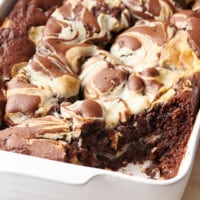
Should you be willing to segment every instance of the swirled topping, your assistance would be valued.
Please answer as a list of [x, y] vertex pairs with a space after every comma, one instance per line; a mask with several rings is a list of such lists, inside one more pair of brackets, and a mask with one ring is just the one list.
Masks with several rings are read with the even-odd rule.
[[[194, 52], [198, 52], [200, 44], [196, 33], [199, 21], [198, 4], [193, 7], [193, 11], [181, 11], [172, 16], [169, 23], [168, 19], [177, 8], [175, 2], [169, 0], [123, 1], [137, 18], [151, 18], [151, 20], [141, 20], [117, 37], [111, 49], [111, 53], [100, 49], [110, 42], [114, 32], [116, 33], [130, 26], [130, 13], [120, 0], [111, 1], [107, 0], [94, 1], [90, 0], [65, 0], [63, 5], [55, 10], [49, 19], [39, 40], [34, 36], [34, 32], [40, 32], [38, 28], [32, 30], [32, 39], [37, 45], [36, 52], [28, 64], [19, 65], [13, 71], [14, 77], [7, 83], [7, 101], [5, 117], [7, 124], [11, 125], [18, 124], [31, 117], [39, 117], [57, 113], [51, 111], [60, 110], [60, 116], [74, 122], [71, 128], [79, 135], [82, 124], [97, 120], [106, 124], [106, 128], [113, 128], [118, 124], [126, 121], [131, 115], [139, 113], [148, 108], [156, 102], [163, 101], [173, 94], [173, 84], [182, 76], [199, 64], [198, 60]], [[74, 98], [79, 100], [73, 102]]]
[[140, 19], [149, 19], [164, 20], [169, 19], [170, 16], [178, 9], [174, 1], [170, 0], [122, 0], [125, 5], [129, 8], [133, 17]]
[[[80, 72], [79, 64], [83, 59], [96, 51], [96, 47], [91, 47], [87, 44], [82, 43], [92, 41], [104, 45], [110, 41], [113, 32], [117, 32], [129, 26], [130, 18], [128, 10], [123, 5], [120, 1], [116, 0], [111, 2], [106, 0], [96, 1], [90, 1], [86, 0], [80, 1], [68, 0], [64, 1], [63, 5], [55, 10], [49, 19], [44, 29], [42, 38], [37, 43], [37, 47], [36, 52], [27, 65], [22, 67], [23, 69], [16, 72], [16, 78], [21, 80], [21, 76], [25, 77], [26, 82], [42, 91], [44, 90], [45, 98], [41, 98], [42, 94], [35, 94], [30, 90], [19, 88], [19, 91], [8, 88], [8, 104], [6, 110], [6, 116], [7, 122], [12, 122], [17, 123], [28, 117], [39, 116], [43, 116], [42, 111], [41, 106], [49, 105], [50, 99], [57, 99], [58, 102], [76, 97], [79, 92], [80, 81], [77, 76]], [[19, 97], [20, 94], [20, 98], [28, 102], [32, 102], [32, 105], [28, 103], [27, 108], [20, 107], [15, 99]], [[34, 109], [40, 111], [38, 115], [35, 115]], [[34, 29], [30, 34], [36, 31], [39, 29]], [[20, 112], [20, 119], [14, 119], [18, 117]], [[44, 100], [42, 105], [40, 99]], [[33, 39], [37, 41], [37, 37]], [[15, 106], [17, 109], [13, 110]], [[13, 80], [11, 80], [11, 86]], [[48, 90], [48, 96], [46, 93]]]
[[80, 74], [82, 70], [82, 66], [85, 61], [89, 58], [96, 54], [98, 50], [99, 50], [97, 46], [87, 43], [81, 43], [83, 44], [79, 44], [75, 45], [69, 49], [67, 51], [65, 56], [67, 60], [67, 64], [68, 62], [74, 72], [79, 75]]
[[46, 87], [38, 86], [31, 84], [27, 78], [28, 77], [19, 76], [17, 76], [11, 80], [7, 85], [8, 88], [7, 93], [7, 102], [5, 110], [5, 120], [9, 125], [13, 125], [18, 124], [27, 119], [31, 117], [35, 117], [44, 116], [50, 113], [58, 105], [58, 101], [54, 96], [51, 89]]
[[52, 116], [47, 116], [40, 118], [34, 118], [27, 120], [19, 125], [14, 127], [5, 129], [1, 131], [0, 138], [0, 148], [3, 150], [26, 154], [45, 158], [50, 159], [62, 161], [66, 161], [66, 150], [68, 146], [68, 143], [71, 137], [70, 132], [70, 128], [69, 124], [66, 120], [57, 118]]
[[[52, 14], [45, 27], [43, 37], [37, 49], [37, 53], [50, 57], [52, 59], [57, 61], [50, 61], [54, 63], [59, 63], [63, 69], [66, 65], [69, 71], [76, 74], [80, 72], [80, 70], [77, 65], [81, 58], [84, 57], [84, 52], [89, 52], [87, 54], [91, 54], [84, 43], [87, 42], [92, 42], [103, 46], [109, 42], [112, 38], [112, 33], [117, 32], [123, 29], [128, 27], [130, 23], [130, 18], [128, 10], [124, 7], [121, 1], [115, 0], [111, 2], [106, 0], [96, 1], [85, 0], [81, 1], [67, 0], [60, 8], [56, 9], [54, 13]], [[84, 49], [84, 51], [77, 48], [77, 46], [82, 49]]]
[[97, 120], [103, 121], [104, 115], [102, 106], [96, 101], [87, 99], [80, 101], [76, 101], [76, 102], [72, 104], [68, 102], [63, 102], [60, 107], [61, 112], [61, 116], [64, 118], [73, 120], [72, 121], [72, 127], [73, 131], [75, 131], [80, 130], [80, 129], [84, 124]]
[[[79, 116], [79, 117], [84, 119], [95, 118], [102, 118], [103, 116], [103, 112], [101, 107], [96, 101], [87, 99], [86, 100], [80, 101], [76, 101], [75, 103], [71, 104], [68, 102], [63, 102], [61, 105], [61, 115], [66, 118], [73, 118], [73, 116], [71, 116], [70, 111], [72, 111], [72, 115], [74, 115]], [[64, 113], [67, 109], [69, 112]]]
[[127, 83], [128, 90], [133, 91], [140, 91], [144, 89], [144, 83], [141, 77], [138, 76], [134, 73], [132, 73], [129, 77], [129, 79]]
[[99, 1], [85, 0], [81, 1], [73, 0], [68, 0], [64, 2], [63, 6], [56, 10], [52, 15], [45, 28], [44, 32], [47, 42], [53, 43], [57, 40], [64, 40], [65, 45], [70, 46], [82, 42], [94, 41], [101, 45], [109, 42], [112, 37], [112, 32], [117, 32], [129, 26], [130, 16], [128, 11], [119, 0], [109, 1], [103, 0]]
[[198, 34], [200, 30], [199, 24], [200, 22], [200, 14], [198, 10], [198, 0], [197, 2], [193, 8], [195, 10], [184, 10], [177, 13], [173, 15], [173, 16], [171, 19], [171, 23], [175, 25], [179, 30], [183, 30], [188, 32], [188, 37], [189, 43], [194, 52], [200, 57], [200, 43], [199, 34]]
[[[152, 36], [156, 42], [156, 44], [159, 44], [161, 57], [159, 56], [156, 61], [154, 66], [143, 66], [142, 64], [138, 64], [138, 68], [131, 68], [130, 66], [122, 64], [119, 60], [104, 51], [99, 50], [82, 65], [82, 71], [79, 76], [81, 80], [84, 99], [94, 100], [101, 104], [102, 108], [104, 111], [104, 119], [107, 127], [111, 128], [115, 127], [119, 123], [124, 122], [133, 114], [139, 113], [148, 108], [157, 101], [164, 101], [172, 95], [173, 95], [173, 91], [167, 93], [176, 81], [187, 72], [188, 68], [183, 68], [179, 63], [177, 67], [173, 67], [173, 59], [169, 60], [170, 64], [165, 63], [163, 55], [167, 55], [167, 42], [171, 43], [173, 40], [166, 37], [157, 37], [152, 32]], [[184, 46], [180, 47], [183, 51]], [[149, 31], [149, 35], [151, 35], [151, 31]], [[180, 38], [179, 34], [176, 38]], [[187, 63], [191, 66], [191, 63]], [[161, 96], [165, 95], [165, 97]]]
[[116, 126], [119, 122], [124, 122], [129, 118], [131, 114], [129, 109], [126, 103], [123, 99], [117, 98], [113, 98], [115, 99], [106, 100], [108, 99], [102, 100], [98, 100], [87, 99], [80, 101], [76, 101], [76, 102], [72, 104], [65, 102], [61, 104], [61, 116], [66, 119], [70, 119], [72, 124], [72, 130], [77, 133], [76, 134], [80, 135], [80, 131], [83, 125], [96, 121], [101, 121], [104, 126], [105, 123], [106, 128], [112, 128]]
[[79, 91], [79, 87], [80, 83], [79, 79], [75, 76], [69, 73], [65, 69], [60, 68], [59, 64], [53, 64], [45, 57], [35, 55], [28, 65], [21, 70], [15, 77], [8, 82], [7, 98], [6, 113], [6, 119], [7, 123], [12, 124], [17, 124], [25, 119], [30, 117], [43, 116], [49, 113], [56, 106], [59, 99], [68, 99], [77, 95]]
[[[1, 43], [0, 48], [0, 65], [2, 72], [3, 76], [3, 80], [10, 80], [14, 76], [13, 71], [16, 71], [16, 68], [28, 61], [35, 52], [35, 45], [33, 41], [34, 37], [31, 37], [35, 34], [36, 38], [36, 32], [39, 32], [39, 29], [46, 24], [47, 20], [56, 7], [62, 5], [62, 0], [50, 0], [46, 1], [42, 0], [30, 0], [28, 1], [24, 0], [16, 1], [16, 2], [8, 17], [5, 19], [3, 24], [0, 28], [0, 39]], [[29, 38], [30, 34], [32, 36]]]
[[131, 116], [131, 112], [129, 107], [128, 107], [127, 103], [123, 98], [115, 97], [116, 98], [100, 100], [100, 102], [103, 108], [104, 112], [104, 118], [106, 126], [106, 128], [111, 129], [115, 127], [120, 123], [126, 122], [130, 117]]
[[174, 32], [173, 28], [170, 28], [166, 22], [150, 21], [142, 21], [121, 34], [116, 38], [115, 42], [111, 48], [111, 53], [123, 61], [126, 65], [131, 66], [133, 70], [140, 71], [144, 69], [144, 68], [153, 67], [157, 65], [159, 60], [160, 53], [164, 44], [172, 37]]
[[[131, 115], [131, 114], [138, 113], [149, 107], [152, 102], [160, 96], [162, 86], [165, 84], [161, 81], [164, 81], [159, 72], [156, 68], [147, 68], [139, 73], [132, 72], [130, 75], [129, 71], [129, 67], [125, 66], [121, 62], [111, 55], [103, 51], [97, 51], [95, 55], [94, 55], [85, 62], [82, 67], [82, 71], [80, 75], [84, 97], [86, 99], [95, 100], [101, 105], [104, 112], [103, 118], [108, 128], [112, 128], [121, 122], [125, 122]], [[79, 105], [75, 103], [73, 106]]]
[[85, 98], [98, 99], [102, 97], [105, 97], [115, 95], [113, 96], [118, 95], [118, 94], [123, 87], [124, 84], [126, 80], [126, 75], [127, 73], [122, 64], [116, 59], [111, 55], [104, 51], [99, 51], [97, 55], [95, 55], [86, 61], [82, 67], [82, 71], [79, 77], [80, 77], [81, 80]]

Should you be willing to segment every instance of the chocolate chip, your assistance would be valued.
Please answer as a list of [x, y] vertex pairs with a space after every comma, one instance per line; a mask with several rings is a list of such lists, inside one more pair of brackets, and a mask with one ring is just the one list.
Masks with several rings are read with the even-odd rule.
[[152, 67], [153, 68], [148, 68], [141, 72], [140, 73], [141, 76], [148, 77], [155, 77], [159, 76], [159, 71], [157, 69]]
[[81, 116], [86, 117], [103, 117], [103, 111], [101, 107], [97, 102], [92, 100], [86, 99], [86, 101], [85, 99], [76, 111], [77, 114], [78, 112]]
[[138, 76], [134, 75], [130, 76], [128, 83], [128, 89], [132, 91], [136, 91], [141, 89], [144, 88], [144, 83], [142, 79]]

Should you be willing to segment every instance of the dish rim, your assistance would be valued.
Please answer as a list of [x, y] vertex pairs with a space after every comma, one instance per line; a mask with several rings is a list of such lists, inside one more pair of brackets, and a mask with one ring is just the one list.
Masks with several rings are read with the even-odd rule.
[[[0, 173], [6, 173], [27, 176], [31, 176], [37, 178], [47, 179], [53, 181], [71, 184], [85, 184], [89, 181], [97, 176], [107, 176], [107, 175], [125, 179], [125, 180], [137, 182], [146, 184], [164, 186], [174, 184], [180, 181], [189, 174], [193, 165], [198, 145], [200, 136], [200, 110], [196, 117], [196, 119], [186, 147], [186, 151], [184, 157], [183, 155], [182, 161], [179, 167], [179, 170], [176, 176], [170, 179], [164, 180], [158, 180], [147, 178], [142, 177], [135, 175], [130, 175], [119, 172], [112, 171], [90, 167], [74, 165], [74, 164], [59, 162], [61, 161], [55, 161], [41, 158], [28, 155], [23, 155], [18, 153], [8, 152], [0, 150], [0, 159], [4, 157], [4, 162], [0, 166]], [[50, 172], [54, 169], [54, 166], [58, 167], [59, 165], [62, 170], [66, 171], [70, 169], [72, 170], [77, 169], [80, 171], [88, 172], [87, 177], [83, 177], [79, 180], [75, 180], [76, 176], [72, 177], [70, 182], [65, 172], [65, 177], [59, 176], [51, 176]], [[6, 9], [2, 16], [5, 16], [7, 10], [16, 0], [0, 0], [0, 8], [4, 8]], [[31, 164], [35, 163], [40, 163], [40, 165], [44, 170], [48, 164], [49, 171], [46, 173], [36, 172], [37, 169], [31, 168]], [[28, 161], [28, 163], [19, 162], [15, 163], [18, 160]], [[19, 170], [22, 165], [26, 164], [26, 168]], [[57, 169], [56, 172], [61, 173]], [[5, 159], [9, 162], [7, 164]]]

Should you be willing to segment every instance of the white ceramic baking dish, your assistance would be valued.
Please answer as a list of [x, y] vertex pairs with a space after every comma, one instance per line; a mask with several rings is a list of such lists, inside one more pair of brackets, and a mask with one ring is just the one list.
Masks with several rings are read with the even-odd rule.
[[128, 169], [128, 172], [134, 175], [130, 175], [119, 172], [115, 172], [87, 167], [78, 166], [70, 164], [54, 161], [18, 154], [2, 151], [0, 151], [0, 200], [64, 200], [68, 199], [73, 200], [89, 200], [93, 199], [98, 200], [108, 200], [112, 199], [119, 200], [123, 199], [130, 200], [180, 200], [183, 194], [188, 181], [193, 164], [200, 134], [200, 113], [199, 113], [187, 146], [187, 150], [182, 162], [177, 176], [168, 180], [153, 180], [146, 177], [138, 170], [132, 170], [134, 167]]
[[[136, 166], [130, 165], [126, 170], [127, 173], [117, 172], [73, 165], [65, 163], [38, 158], [4, 151], [0, 151], [0, 200], [68, 200], [89, 200], [93, 199], [98, 200], [108, 200], [112, 199], [119, 200], [123, 199], [130, 200], [180, 200], [183, 194], [188, 181], [193, 164], [198, 144], [200, 132], [200, 113], [199, 113], [187, 146], [187, 150], [182, 162], [177, 176], [168, 180], [153, 180], [142, 174], [140, 166]], [[0, 0], [0, 12], [2, 16], [5, 16], [8, 10], [14, 1], [12, 0]]]

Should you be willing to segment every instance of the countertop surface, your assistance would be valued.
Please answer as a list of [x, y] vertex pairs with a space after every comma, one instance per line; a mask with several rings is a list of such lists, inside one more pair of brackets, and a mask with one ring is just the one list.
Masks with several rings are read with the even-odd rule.
[[183, 200], [200, 200], [200, 143], [198, 149], [196, 156], [196, 157], [193, 168], [190, 179], [189, 180], [188, 184], [186, 188], [185, 193], [182, 199]]

